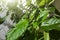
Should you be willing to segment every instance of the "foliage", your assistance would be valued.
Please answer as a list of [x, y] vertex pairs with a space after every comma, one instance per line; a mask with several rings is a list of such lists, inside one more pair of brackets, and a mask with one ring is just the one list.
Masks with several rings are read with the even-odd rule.
[[[7, 38], [7, 40], [15, 40], [16, 39], [24, 33], [28, 25], [28, 20], [24, 19], [22, 19], [19, 23], [15, 25], [17, 27], [14, 28], [10, 31], [9, 31], [7, 35], [8, 35]], [[12, 36], [12, 37], [11, 38], [11, 36]]]
[[[47, 40], [51, 40], [49, 39], [53, 40], [52, 39], [49, 34], [50, 31], [52, 30], [56, 30], [60, 31], [60, 20], [59, 15], [57, 15], [55, 11], [57, 9], [51, 4], [55, 1], [53, 0], [36, 0], [33, 5], [32, 0], [28, 0], [25, 2], [27, 2], [25, 6], [23, 6], [20, 4], [22, 8], [21, 9], [17, 7], [18, 4], [16, 0], [16, 4], [12, 3], [15, 5], [11, 6], [11, 4], [9, 4], [7, 5], [8, 9], [8, 11], [13, 12], [12, 17], [12, 21], [13, 19], [15, 23], [16, 21], [16, 24], [13, 29], [12, 27], [9, 32], [8, 30], [8, 32], [6, 38], [8, 40], [44, 40], [42, 39]], [[25, 10], [25, 12], [22, 11]], [[20, 0], [20, 1], [21, 1], [22, 0]], [[19, 5], [19, 7], [20, 7], [20, 6]], [[26, 7], [28, 8], [25, 8]]]

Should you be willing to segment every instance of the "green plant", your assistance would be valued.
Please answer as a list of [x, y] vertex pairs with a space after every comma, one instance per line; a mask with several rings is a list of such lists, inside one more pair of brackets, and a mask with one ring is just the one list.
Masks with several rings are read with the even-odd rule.
[[49, 31], [54, 30], [60, 30], [59, 24], [60, 26], [60, 20], [59, 16], [55, 16], [58, 14], [55, 14], [55, 9], [56, 11], [55, 7], [53, 7], [51, 3], [55, 0], [48, 1], [50, 0], [36, 0], [35, 4], [37, 5], [32, 4], [31, 1], [32, 0], [28, 1], [27, 0], [27, 5], [25, 5], [29, 7], [29, 10], [28, 8], [29, 11], [26, 11], [24, 15], [23, 15], [19, 21], [15, 26], [15, 28], [12, 28], [7, 34], [7, 40], [19, 40], [17, 39], [24, 40], [44, 40], [42, 39], [46, 40], [50, 40], [50, 38]]

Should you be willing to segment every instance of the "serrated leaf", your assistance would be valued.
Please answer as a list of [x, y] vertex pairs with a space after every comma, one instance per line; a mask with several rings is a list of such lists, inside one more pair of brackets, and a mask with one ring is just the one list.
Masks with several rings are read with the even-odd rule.
[[28, 20], [24, 19], [20, 21], [16, 24], [15, 28], [14, 28], [10, 31], [7, 33], [7, 40], [14, 40], [21, 36], [26, 30], [28, 25]]

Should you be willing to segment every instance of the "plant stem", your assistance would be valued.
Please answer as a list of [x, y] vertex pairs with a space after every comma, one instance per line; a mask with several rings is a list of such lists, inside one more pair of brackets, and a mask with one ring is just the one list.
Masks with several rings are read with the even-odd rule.
[[49, 32], [44, 32], [44, 40], [50, 40], [49, 36]]

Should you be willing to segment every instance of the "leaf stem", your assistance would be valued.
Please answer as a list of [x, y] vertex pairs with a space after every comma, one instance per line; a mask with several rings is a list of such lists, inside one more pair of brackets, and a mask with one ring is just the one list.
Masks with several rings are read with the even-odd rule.
[[44, 32], [44, 40], [50, 40], [49, 36], [49, 32]]

